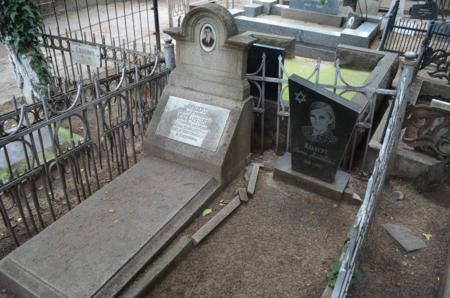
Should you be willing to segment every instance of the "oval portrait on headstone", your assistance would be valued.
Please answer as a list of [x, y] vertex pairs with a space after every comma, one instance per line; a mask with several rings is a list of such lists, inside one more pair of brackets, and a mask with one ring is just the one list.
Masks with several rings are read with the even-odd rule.
[[200, 32], [200, 43], [203, 50], [207, 52], [211, 52], [215, 47], [216, 38], [216, 34], [214, 29], [212, 25], [208, 24], [204, 24], [201, 29]]

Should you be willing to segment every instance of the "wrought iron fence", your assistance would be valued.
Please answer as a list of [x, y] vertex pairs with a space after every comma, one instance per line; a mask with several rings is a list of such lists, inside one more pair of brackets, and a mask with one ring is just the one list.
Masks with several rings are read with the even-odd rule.
[[450, 22], [441, 23], [443, 22], [431, 22], [430, 25], [428, 38], [425, 39], [422, 46], [420, 54], [420, 70], [430, 65], [433, 66], [432, 70], [427, 73], [432, 77], [446, 79], [448, 84], [450, 84], [450, 68], [449, 70], [450, 62]]
[[[381, 50], [402, 54], [409, 51], [413, 51], [419, 54], [419, 66], [424, 64], [429, 65], [431, 56], [433, 56], [433, 51], [438, 52], [434, 56], [439, 56], [438, 61], [444, 61], [441, 57], [443, 53], [448, 51], [450, 47], [450, 24], [445, 21], [426, 21], [409, 19], [409, 18], [398, 19], [397, 14], [400, 0], [394, 0], [386, 17], [387, 22], [383, 32], [379, 48]], [[450, 2], [447, 0], [439, 1], [439, 7], [448, 7]]]
[[121, 45], [127, 49], [146, 51], [152, 50], [155, 45], [159, 51], [161, 50], [160, 43], [159, 18], [158, 1], [154, 0], [76, 0], [72, 1], [64, 0], [51, 0], [47, 1], [39, 1], [38, 5], [44, 20], [42, 29], [43, 33], [60, 36], [92, 42], [101, 41], [108, 45]]
[[0, 229], [1, 238], [12, 245], [18, 245], [41, 230], [116, 176], [124, 171], [137, 161], [146, 126], [151, 118], [161, 93], [166, 83], [169, 72], [156, 56], [146, 65], [129, 67], [130, 63], [123, 62], [119, 74], [100, 79], [94, 72], [91, 81], [84, 83], [80, 79], [76, 89], [36, 101], [32, 105], [20, 104], [15, 100], [15, 109], [0, 116], [0, 213], [5, 227]]
[[[120, 66], [124, 60], [131, 66], [135, 65], [144, 66], [152, 62], [149, 57], [161, 52], [158, 9], [158, 2], [147, 0], [79, 0], [73, 1], [61, 0], [39, 1], [40, 12], [43, 16], [42, 35], [41, 45], [43, 50], [50, 61], [52, 74], [56, 81], [55, 85], [62, 93], [77, 85], [81, 77], [92, 80], [94, 73], [99, 77], [107, 78], [112, 74], [117, 75], [120, 71]], [[100, 67], [74, 65], [70, 45], [75, 43], [94, 45], [100, 49], [103, 63]]]
[[338, 276], [332, 294], [332, 298], [341, 298], [346, 297], [352, 278], [360, 251], [367, 236], [369, 226], [374, 215], [375, 209], [385, 181], [388, 177], [389, 171], [392, 166], [392, 162], [395, 157], [408, 101], [407, 95], [409, 87], [414, 77], [416, 62], [416, 53], [405, 53], [405, 60], [402, 71], [400, 75], [399, 85], [395, 100], [393, 103], [392, 114], [387, 125], [382, 145], [366, 190], [363, 202], [357, 214], [356, 219], [350, 231]]
[[407, 18], [403, 19], [397, 19], [397, 14], [399, 7], [400, 0], [394, 0], [386, 16], [387, 22], [383, 32], [381, 41], [379, 47], [380, 50], [402, 54], [407, 51], [412, 51], [419, 52], [423, 41], [427, 36], [429, 22], [420, 20], [412, 20]]

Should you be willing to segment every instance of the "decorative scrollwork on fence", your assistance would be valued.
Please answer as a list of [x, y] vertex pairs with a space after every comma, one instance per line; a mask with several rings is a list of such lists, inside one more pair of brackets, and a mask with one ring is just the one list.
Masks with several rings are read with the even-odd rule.
[[402, 140], [408, 145], [419, 151], [423, 152], [438, 158], [446, 158], [450, 157], [450, 113], [445, 111], [430, 107], [426, 105], [418, 104], [409, 112], [407, 119], [405, 123], [406, 130]]
[[436, 69], [427, 73], [432, 77], [442, 79], [446, 79], [449, 85], [450, 83], [450, 68], [449, 70], [450, 64], [450, 51], [441, 50], [441, 49], [434, 50], [431, 48], [427, 48], [424, 53], [424, 55], [421, 67], [422, 69], [432, 64]]

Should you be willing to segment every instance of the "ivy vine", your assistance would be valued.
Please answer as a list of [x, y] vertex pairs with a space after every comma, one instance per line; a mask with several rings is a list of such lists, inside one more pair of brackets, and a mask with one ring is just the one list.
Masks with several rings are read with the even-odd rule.
[[48, 69], [48, 60], [41, 51], [39, 47], [39, 39], [40, 33], [39, 29], [42, 23], [42, 18], [36, 5], [29, 0], [0, 0], [0, 42], [10, 42], [18, 55], [25, 55], [30, 57], [30, 65], [38, 76], [40, 86], [36, 87], [45, 88], [51, 81], [51, 76]]

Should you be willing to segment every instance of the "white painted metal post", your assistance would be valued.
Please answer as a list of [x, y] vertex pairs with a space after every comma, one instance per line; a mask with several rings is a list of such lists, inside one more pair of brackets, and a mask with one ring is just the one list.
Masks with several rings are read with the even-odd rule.
[[171, 70], [173, 70], [176, 66], [175, 54], [174, 49], [174, 44], [172, 43], [172, 39], [168, 38], [167, 37], [164, 41], [164, 54], [166, 67]]

